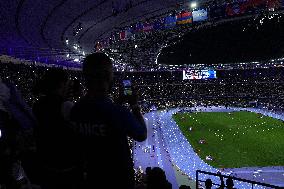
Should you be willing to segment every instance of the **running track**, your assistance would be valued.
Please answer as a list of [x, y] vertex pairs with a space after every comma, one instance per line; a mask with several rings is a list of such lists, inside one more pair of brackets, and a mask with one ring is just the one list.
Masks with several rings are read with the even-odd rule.
[[[147, 136], [148, 134], [147, 140], [141, 143], [137, 142], [134, 149], [134, 164], [137, 169], [140, 165], [143, 170], [147, 167], [161, 167], [166, 173], [167, 178], [172, 184], [174, 189], [178, 189], [178, 185], [173, 168], [173, 163], [182, 170], [182, 171], [192, 178], [195, 178], [195, 173], [197, 169], [212, 172], [220, 171], [202, 161], [193, 150], [191, 146], [181, 132], [176, 124], [172, 119], [172, 114], [178, 111], [178, 109], [172, 109], [167, 111], [154, 111], [144, 115], [148, 130]], [[234, 169], [227, 170], [222, 174], [235, 174], [242, 178], [247, 178], [254, 180], [262, 181], [266, 177], [271, 179], [266, 179], [269, 183], [284, 186], [284, 171], [283, 167], [278, 167], [278, 169], [270, 168], [266, 168], [266, 172], [255, 174], [256, 168], [247, 168], [234, 170]], [[226, 109], [223, 107], [213, 107], [209, 108], [200, 107], [192, 109], [194, 111], [215, 111], [224, 112], [245, 110], [260, 113], [275, 118], [284, 120], [284, 116], [263, 110], [256, 109], [232, 108]], [[240, 182], [235, 182], [235, 188], [250, 189], [252, 185]], [[213, 180], [213, 182], [219, 183], [219, 178], [201, 175], [202, 180], [209, 178]], [[272, 176], [276, 178], [274, 179], [270, 178]], [[262, 188], [257, 186], [253, 188]]]

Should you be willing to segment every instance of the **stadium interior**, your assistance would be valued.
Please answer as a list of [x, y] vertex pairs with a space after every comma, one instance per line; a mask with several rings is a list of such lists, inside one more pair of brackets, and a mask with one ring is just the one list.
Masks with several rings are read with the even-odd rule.
[[[49, 69], [63, 69], [76, 84], [77, 95], [72, 96], [72, 102], [78, 102], [86, 92], [85, 80], [82, 71], [82, 63], [87, 55], [97, 52], [102, 52], [109, 56], [113, 62], [114, 80], [111, 96], [114, 101], [119, 98], [121, 80], [131, 81], [131, 88], [139, 95], [139, 102], [148, 130], [148, 138], [143, 142], [130, 141], [134, 163], [136, 184], [140, 186], [147, 167], [159, 167], [163, 169], [173, 189], [182, 188], [183, 185], [196, 189], [208, 187], [206, 182], [210, 179], [213, 183], [212, 188], [231, 188], [224, 184], [224, 180], [233, 179], [235, 189], [266, 188], [284, 188], [284, 182], [284, 13], [284, 0], [110, 0], [1, 0], [0, 7], [0, 80], [13, 84], [18, 88], [27, 104], [32, 108], [41, 96], [35, 93], [35, 87], [38, 82]], [[0, 177], [0, 189], [5, 188]], [[113, 177], [120, 172], [110, 171]]]

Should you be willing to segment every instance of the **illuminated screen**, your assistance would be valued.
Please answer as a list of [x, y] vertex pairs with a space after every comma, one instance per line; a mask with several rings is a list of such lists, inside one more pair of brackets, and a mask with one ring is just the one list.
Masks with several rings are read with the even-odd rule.
[[183, 70], [183, 80], [188, 80], [205, 79], [213, 79], [217, 78], [216, 73], [216, 71], [214, 70]]

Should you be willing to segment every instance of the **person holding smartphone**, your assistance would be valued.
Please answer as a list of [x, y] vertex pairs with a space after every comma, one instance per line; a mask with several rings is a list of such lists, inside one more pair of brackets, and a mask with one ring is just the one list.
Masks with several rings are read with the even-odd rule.
[[140, 142], [145, 140], [147, 136], [147, 131], [146, 126], [138, 105], [136, 96], [132, 94], [131, 82], [127, 81], [124, 82], [124, 97], [130, 105], [131, 111], [123, 106], [114, 103], [109, 97], [113, 80], [113, 68], [112, 63], [109, 57], [102, 53], [95, 53], [86, 57], [83, 64], [83, 74], [85, 78], [87, 90], [86, 96], [82, 97], [79, 102], [75, 104], [71, 112], [71, 120], [73, 129], [79, 137], [78, 143], [81, 147], [80, 153], [85, 166], [85, 178], [86, 188], [113, 188], [134, 189], [134, 178], [133, 161], [131, 157], [130, 150], [128, 143], [128, 137]]

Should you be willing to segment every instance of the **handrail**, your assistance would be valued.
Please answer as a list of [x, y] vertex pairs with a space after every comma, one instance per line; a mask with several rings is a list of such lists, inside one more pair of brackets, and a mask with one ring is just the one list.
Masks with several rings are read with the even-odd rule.
[[[259, 185], [272, 188], [279, 189], [283, 189], [283, 187], [281, 187], [265, 183], [263, 183], [255, 181], [239, 178], [232, 176], [223, 175], [215, 173], [205, 171], [197, 170], [196, 173], [196, 189], [198, 189], [198, 180], [199, 182], [198, 177], [199, 173], [210, 175], [216, 176], [220, 177], [221, 176], [224, 178], [231, 178], [231, 179], [243, 182], [246, 182], [252, 184], [252, 189], [253, 187], [253, 185]], [[221, 186], [219, 184], [215, 184], [213, 185], [217, 185]], [[201, 180], [200, 180], [202, 182], [206, 182]]]

